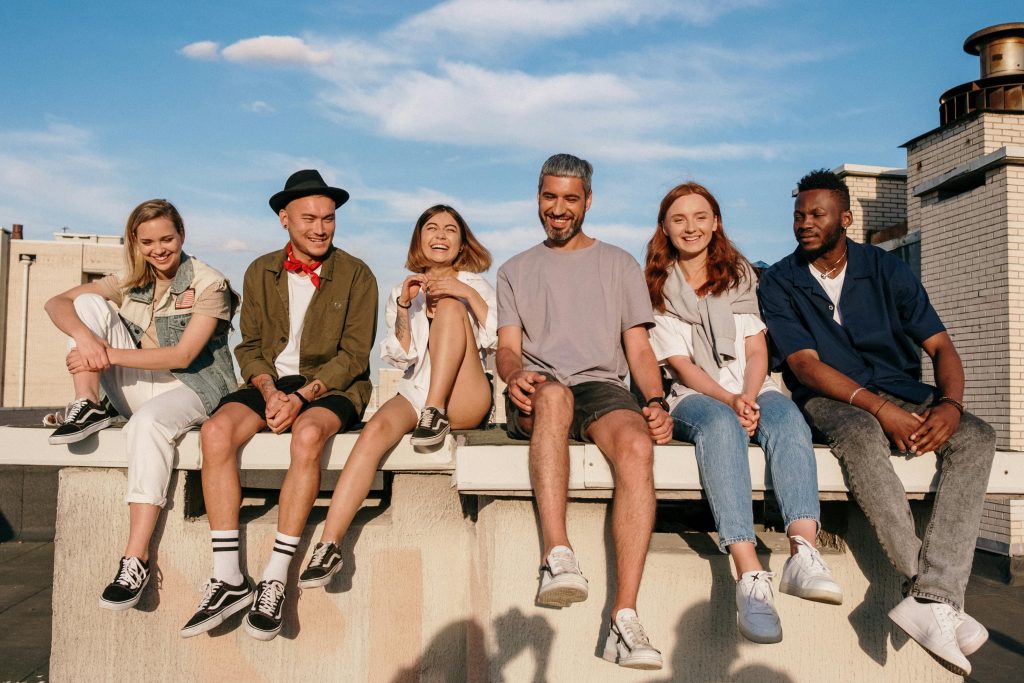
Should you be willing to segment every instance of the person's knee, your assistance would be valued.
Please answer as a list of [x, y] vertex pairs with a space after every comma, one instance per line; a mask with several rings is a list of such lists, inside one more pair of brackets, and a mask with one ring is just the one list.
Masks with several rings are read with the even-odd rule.
[[534, 411], [534, 415], [540, 413], [546, 416], [559, 416], [570, 420], [573, 408], [573, 399], [571, 391], [565, 385], [551, 381], [534, 385], [535, 391], [530, 397]]
[[995, 450], [997, 435], [995, 429], [985, 421], [969, 413], [965, 413], [954, 436], [957, 440], [970, 445], [979, 450]]
[[203, 455], [203, 464], [221, 464], [234, 458], [233, 427], [229, 420], [215, 414], [202, 425], [200, 432], [200, 442]]
[[450, 297], [444, 297], [437, 301], [434, 308], [434, 316], [436, 320], [439, 317], [446, 317], [450, 316], [457, 317], [466, 317], [467, 313], [465, 305], [458, 299]]
[[712, 444], [721, 444], [726, 443], [734, 445], [745, 445], [749, 440], [747, 433], [742, 427], [735, 412], [723, 404], [718, 404], [702, 416], [699, 422], [694, 439], [695, 443]]
[[290, 451], [292, 464], [310, 467], [319, 465], [320, 457], [325, 443], [330, 434], [319, 424], [307, 422], [297, 422], [292, 428]]
[[74, 300], [74, 306], [76, 313], [83, 323], [91, 328], [110, 316], [110, 310], [106, 300], [100, 295], [93, 293], [87, 293], [77, 296]]
[[653, 445], [646, 429], [627, 429], [617, 440], [614, 451], [609, 460], [617, 478], [623, 481], [642, 481], [649, 480], [652, 476], [653, 460]]

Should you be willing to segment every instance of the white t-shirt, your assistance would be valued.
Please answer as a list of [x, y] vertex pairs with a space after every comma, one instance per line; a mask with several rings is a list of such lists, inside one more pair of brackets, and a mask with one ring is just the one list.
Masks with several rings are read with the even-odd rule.
[[[666, 359], [673, 356], [683, 356], [693, 360], [692, 325], [684, 322], [673, 316], [661, 314], [654, 314], [655, 326], [650, 332], [651, 344], [658, 361], [664, 364]], [[745, 338], [762, 333], [767, 328], [756, 314], [734, 314], [733, 318], [736, 326], [735, 339], [735, 360], [719, 369], [719, 376], [715, 378], [722, 387], [731, 393], [742, 393], [746, 360], [745, 345]], [[666, 398], [671, 410], [685, 397], [699, 393], [683, 384], [673, 369], [669, 366], [669, 371], [673, 378], [673, 388]], [[779, 391], [778, 387], [767, 375], [758, 395], [766, 391]]]
[[[275, 360], [275, 368], [279, 377], [299, 374], [300, 350], [300, 343], [303, 331], [305, 314], [316, 291], [310, 277], [287, 271], [289, 299], [289, 337], [288, 342], [284, 349]], [[315, 272], [319, 276], [320, 267]]]
[[841, 271], [834, 279], [826, 278], [822, 278], [820, 271], [816, 270], [813, 265], [807, 264], [811, 272], [815, 279], [820, 282], [827, 295], [832, 302], [833, 319], [839, 324], [843, 324], [839, 306], [839, 302], [845, 278], [846, 270], [846, 265], [844, 265]]

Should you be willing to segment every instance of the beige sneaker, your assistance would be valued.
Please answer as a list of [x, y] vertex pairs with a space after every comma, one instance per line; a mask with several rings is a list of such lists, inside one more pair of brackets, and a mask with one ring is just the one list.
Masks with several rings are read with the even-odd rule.
[[573, 603], [584, 601], [588, 596], [588, 582], [582, 574], [577, 560], [572, 550], [565, 546], [556, 546], [549, 552], [545, 565], [541, 566], [540, 585], [536, 600], [538, 605], [554, 607], [566, 607]]
[[780, 584], [780, 591], [808, 600], [838, 605], [843, 602], [843, 590], [832, 577], [830, 570], [815, 547], [804, 538], [796, 536], [790, 537], [797, 543], [797, 553], [789, 558], [785, 563]]
[[619, 610], [612, 621], [603, 654], [603, 659], [617, 664], [623, 667], [647, 670], [657, 670], [662, 668], [663, 663], [660, 651], [652, 647], [643, 627], [634, 609], [624, 608]]

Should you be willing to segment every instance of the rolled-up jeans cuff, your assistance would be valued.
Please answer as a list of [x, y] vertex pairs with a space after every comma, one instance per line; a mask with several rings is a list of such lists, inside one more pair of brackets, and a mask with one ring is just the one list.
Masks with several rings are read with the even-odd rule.
[[126, 495], [125, 502], [129, 504], [137, 503], [154, 505], [163, 508], [166, 504], [166, 497], [162, 498], [157, 498], [139, 493], [131, 493]]
[[752, 537], [738, 537], [726, 539], [719, 538], [719, 548], [721, 552], [728, 553], [727, 546], [737, 543], [746, 542], [752, 543], [756, 545], [757, 541], [756, 537], [750, 536]]
[[790, 527], [793, 523], [805, 520], [811, 520], [815, 522], [816, 526], [816, 535], [821, 529], [821, 523], [819, 517], [813, 514], [798, 514], [788, 520], [784, 520], [785, 528], [787, 535]]
[[917, 598], [921, 598], [946, 604], [951, 606], [958, 611], [962, 611], [962, 605], [947, 597], [936, 594], [918, 590], [915, 588], [911, 588], [910, 592], [910, 596]]

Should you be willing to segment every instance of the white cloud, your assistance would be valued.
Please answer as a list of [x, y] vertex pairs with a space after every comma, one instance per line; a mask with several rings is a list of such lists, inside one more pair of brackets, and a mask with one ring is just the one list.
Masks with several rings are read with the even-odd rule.
[[268, 113], [272, 113], [276, 110], [265, 101], [259, 100], [254, 100], [256, 101], [249, 102], [242, 105], [244, 110], [254, 113], [261, 114]]
[[219, 55], [219, 43], [212, 41], [199, 41], [186, 45], [180, 49], [179, 53], [191, 59], [204, 60], [216, 60]]
[[226, 60], [241, 63], [260, 63], [305, 66], [315, 66], [327, 64], [331, 61], [331, 53], [326, 50], [315, 50], [301, 38], [290, 36], [269, 36], [265, 35], [239, 41], [224, 48], [221, 53]]

